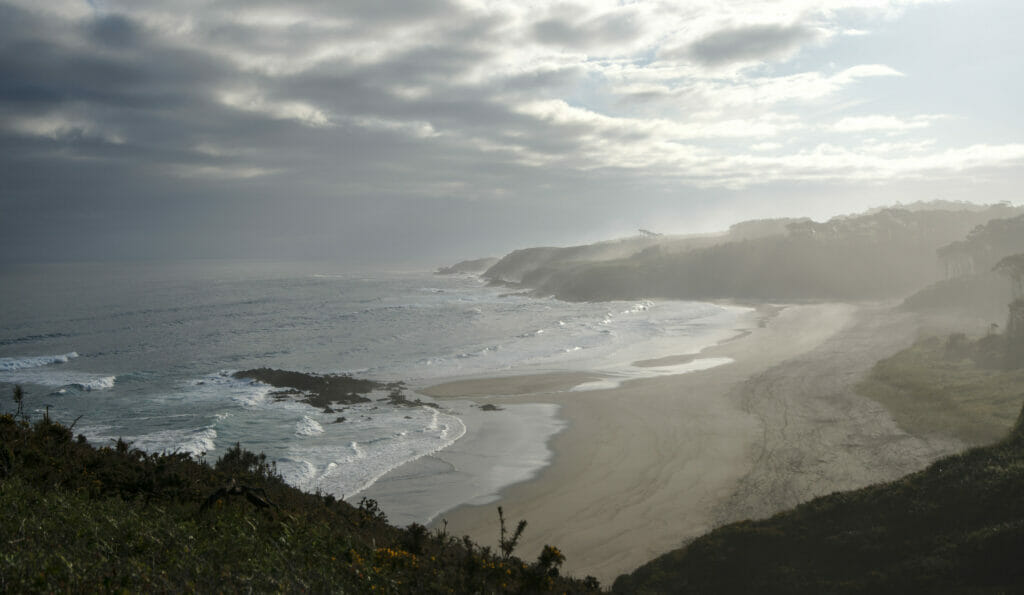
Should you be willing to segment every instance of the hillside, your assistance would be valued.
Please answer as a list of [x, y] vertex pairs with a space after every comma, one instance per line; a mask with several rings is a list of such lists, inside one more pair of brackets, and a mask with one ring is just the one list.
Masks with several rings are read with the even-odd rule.
[[498, 262], [499, 259], [494, 257], [487, 257], [483, 258], [461, 261], [452, 265], [438, 268], [434, 273], [438, 275], [478, 274], [485, 272], [489, 268]]
[[1024, 253], [1024, 215], [1011, 218], [994, 220], [984, 225], [975, 226], [965, 238], [940, 247], [936, 252], [943, 276], [941, 280], [908, 297], [903, 304], [906, 309], [921, 312], [928, 311], [953, 315], [973, 317], [991, 321], [1001, 325], [1006, 321], [1006, 300], [1011, 290], [1009, 279], [993, 270], [996, 264], [1005, 257], [1015, 254]]
[[1005, 205], [993, 205], [983, 209], [941, 210], [891, 208], [860, 215], [834, 218], [821, 224], [807, 219], [743, 222], [722, 235], [693, 238], [640, 237], [631, 241], [564, 248], [538, 248], [512, 252], [482, 275], [493, 282], [519, 285], [541, 294], [572, 300], [596, 300], [650, 298], [695, 299], [826, 300], [881, 299], [903, 297], [938, 279], [936, 251], [995, 219], [1019, 215], [1022, 209]]
[[363, 500], [357, 508], [328, 495], [304, 493], [285, 484], [267, 460], [235, 446], [213, 465], [199, 463], [185, 454], [146, 454], [121, 441], [98, 450], [73, 434], [72, 429], [44, 417], [31, 424], [20, 413], [0, 415], [0, 580], [1, 592], [350, 592], [433, 593], [554, 591], [588, 592], [597, 590], [597, 583], [560, 577], [558, 569], [565, 557], [554, 547], [546, 547], [532, 564], [510, 555], [519, 536], [495, 514], [495, 548], [415, 525], [402, 529], [390, 526], [373, 500]]
[[991, 271], [987, 271], [944, 279], [926, 287], [907, 297], [902, 304], [903, 309], [918, 312], [927, 312], [952, 316], [973, 318], [1002, 325], [1006, 322], [1007, 311], [1006, 304], [1010, 286], [1008, 279]]
[[613, 591], [627, 593], [829, 593], [1020, 592], [1024, 587], [1024, 568], [1019, 564], [1024, 545], [1024, 411], [1011, 421], [1024, 399], [1024, 377], [1020, 370], [995, 370], [971, 364], [971, 356], [985, 350], [984, 338], [975, 343], [959, 339], [944, 341], [927, 340], [878, 364], [862, 390], [881, 401], [893, 411], [897, 422], [916, 431], [958, 435], [972, 442], [994, 435], [1006, 436], [1002, 441], [939, 460], [922, 471], [889, 483], [817, 498], [768, 519], [728, 524], [617, 579]]

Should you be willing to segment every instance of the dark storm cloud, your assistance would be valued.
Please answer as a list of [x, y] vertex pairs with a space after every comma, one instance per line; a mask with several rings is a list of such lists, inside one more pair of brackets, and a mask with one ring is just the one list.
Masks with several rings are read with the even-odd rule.
[[771, 59], [788, 53], [803, 44], [816, 38], [817, 34], [814, 30], [802, 25], [783, 26], [779, 25], [758, 25], [717, 31], [695, 42], [685, 49], [685, 53], [700, 63], [710, 66], [715, 66], [742, 61]]
[[[120, 110], [165, 108], [193, 101], [205, 86], [225, 75], [226, 71], [217, 61], [194, 50], [147, 45], [138, 25], [125, 18], [108, 16], [89, 20], [83, 25], [84, 37], [76, 40], [74, 31], [46, 26], [30, 15], [12, 7], [4, 7], [5, 16], [16, 16], [9, 20], [0, 18], [0, 37], [8, 41], [0, 46], [0, 105], [7, 110], [34, 112], [44, 111], [60, 104], [75, 104], [78, 109], [88, 111], [105, 107]], [[29, 35], [22, 24], [30, 24]]]
[[100, 44], [118, 47], [127, 47], [137, 45], [143, 33], [141, 27], [130, 19], [120, 15], [108, 15], [98, 17], [90, 21], [87, 25], [89, 36]]
[[[271, 75], [235, 68], [218, 43], [257, 53], [262, 50], [295, 53], [329, 40], [339, 32], [306, 25], [259, 29], [247, 44], [247, 26], [231, 22], [196, 19], [196, 35], [214, 45], [173, 46], [135, 19], [115, 14], [98, 15], [68, 30], [9, 6], [10, 24], [23, 19], [22, 32], [0, 48], [0, 108], [11, 123], [28, 116], [43, 118], [44, 138], [23, 139], [23, 146], [48, 159], [89, 157], [156, 174], [169, 172], [189, 176], [245, 176], [263, 171], [276, 174], [263, 180], [268, 187], [283, 185], [290, 176], [304, 176], [307, 187], [339, 190], [349, 186], [372, 187], [382, 173], [396, 192], [434, 195], [438, 190], [418, 182], [426, 176], [442, 186], [445, 176], [466, 180], [468, 170], [476, 176], [489, 168], [488, 161], [524, 150], [542, 154], [569, 153], [579, 148], [584, 130], [566, 128], [561, 135], [550, 135], [551, 125], [516, 111], [495, 95], [556, 86], [579, 71], [572, 68], [519, 73], [505, 81], [491, 77], [486, 85], [456, 82], [494, 54], [487, 40], [506, 20], [500, 16], [448, 19], [459, 11], [445, 1], [406, 7], [362, 3], [345, 10], [368, 32], [380, 23], [439, 18], [435, 36], [427, 36], [374, 62], [356, 64], [342, 56], [293, 75]], [[327, 127], [304, 126], [283, 115], [296, 100], [325, 111], [329, 120]], [[242, 98], [242, 110], [220, 104], [218, 93], [235, 89], [253, 90], [253, 100]], [[409, 136], [402, 123], [431, 125], [441, 136], [429, 141]], [[411, 85], [425, 85], [427, 95], [408, 99], [395, 90]], [[311, 3], [302, 8], [329, 11], [333, 3]], [[397, 170], [407, 171], [407, 180], [386, 174]], [[27, 133], [6, 131], [9, 141]], [[491, 148], [480, 153], [480, 142]]]

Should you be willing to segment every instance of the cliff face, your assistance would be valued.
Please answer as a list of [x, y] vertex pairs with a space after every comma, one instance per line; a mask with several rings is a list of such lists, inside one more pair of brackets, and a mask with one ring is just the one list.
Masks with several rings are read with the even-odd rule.
[[471, 274], [478, 274], [482, 273], [498, 262], [499, 258], [489, 257], [461, 261], [451, 266], [438, 268], [434, 273], [440, 275]]
[[660, 242], [656, 237], [642, 236], [587, 245], [567, 247], [539, 247], [517, 250], [505, 256], [483, 273], [483, 277], [495, 283], [522, 283], [532, 276], [534, 284], [544, 278], [546, 271], [554, 272], [583, 263], [595, 263], [626, 258]]

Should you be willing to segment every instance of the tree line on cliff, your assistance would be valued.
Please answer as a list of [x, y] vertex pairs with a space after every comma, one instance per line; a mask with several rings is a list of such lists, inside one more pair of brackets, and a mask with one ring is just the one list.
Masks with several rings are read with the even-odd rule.
[[644, 298], [794, 300], [850, 300], [902, 298], [943, 277], [937, 250], [966, 237], [980, 226], [1024, 214], [1023, 208], [1001, 204], [978, 208], [927, 208], [927, 204], [914, 209], [895, 207], [817, 222], [807, 219], [784, 219], [743, 222], [723, 234], [685, 237], [645, 236], [568, 248], [533, 248], [511, 252], [481, 275], [492, 283], [524, 288], [539, 294], [570, 300], [596, 300]]

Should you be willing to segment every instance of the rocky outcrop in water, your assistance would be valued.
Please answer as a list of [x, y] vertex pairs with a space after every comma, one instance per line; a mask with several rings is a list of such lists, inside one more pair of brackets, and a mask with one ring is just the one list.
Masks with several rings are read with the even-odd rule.
[[270, 393], [276, 400], [292, 400], [309, 404], [333, 413], [332, 406], [372, 402], [368, 395], [376, 391], [388, 391], [388, 396], [377, 400], [385, 401], [394, 406], [427, 406], [436, 407], [436, 404], [424, 402], [419, 399], [409, 400], [405, 395], [405, 385], [401, 382], [391, 382], [387, 383], [357, 378], [348, 375], [307, 373], [266, 368], [258, 368], [234, 372], [235, 378], [256, 380], [282, 390]]

